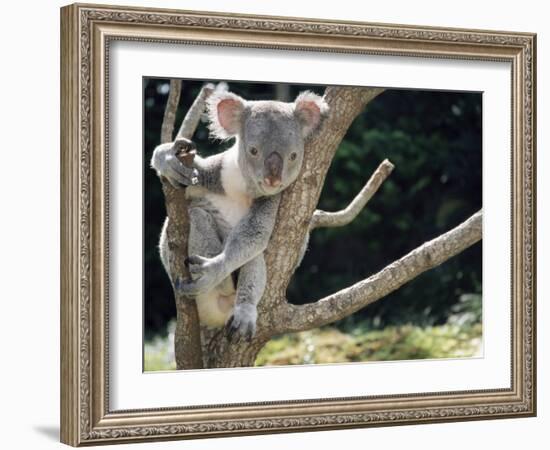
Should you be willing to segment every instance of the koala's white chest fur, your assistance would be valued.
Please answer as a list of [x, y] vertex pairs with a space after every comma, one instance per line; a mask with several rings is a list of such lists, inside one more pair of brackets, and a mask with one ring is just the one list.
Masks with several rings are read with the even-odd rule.
[[218, 212], [223, 219], [231, 228], [235, 226], [249, 210], [253, 199], [248, 194], [246, 188], [246, 184], [238, 165], [237, 156], [237, 150], [235, 147], [227, 151], [223, 161], [221, 173], [221, 178], [225, 193], [224, 195], [209, 193], [205, 196], [211, 204]]

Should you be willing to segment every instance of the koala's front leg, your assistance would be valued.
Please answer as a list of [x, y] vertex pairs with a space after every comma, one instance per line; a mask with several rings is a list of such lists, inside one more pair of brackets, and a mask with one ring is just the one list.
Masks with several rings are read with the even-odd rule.
[[226, 325], [226, 335], [231, 340], [243, 337], [250, 342], [256, 331], [257, 306], [263, 295], [266, 283], [266, 267], [263, 252], [240, 268], [238, 281], [236, 302], [233, 312]]
[[267, 247], [274, 225], [280, 199], [280, 195], [265, 197], [255, 199], [248, 212], [230, 232], [225, 242], [223, 251], [210, 259], [199, 255], [189, 255], [188, 260], [190, 272], [194, 275], [192, 280], [178, 283], [177, 288], [183, 291], [184, 295], [193, 297], [207, 291], [212, 287], [217, 285], [233, 272], [243, 266], [264, 251]]

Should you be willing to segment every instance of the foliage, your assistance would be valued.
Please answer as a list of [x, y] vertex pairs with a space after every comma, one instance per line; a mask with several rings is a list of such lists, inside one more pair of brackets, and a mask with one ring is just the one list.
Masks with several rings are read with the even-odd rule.
[[145, 342], [144, 349], [144, 371], [176, 370], [176, 365], [174, 347], [174, 334], [176, 326], [175, 320], [172, 320], [168, 325], [167, 330], [167, 334], [163, 334], [157, 335]]
[[[480, 315], [465, 307], [451, 316], [448, 322], [442, 325], [421, 327], [409, 324], [396, 326], [389, 326], [383, 329], [373, 329], [364, 323], [343, 329], [330, 326], [298, 333], [286, 334], [271, 340], [260, 352], [256, 360], [256, 366], [319, 364], [357, 362], [471, 357], [481, 355], [482, 329]], [[171, 321], [168, 336], [156, 336], [145, 343], [145, 358], [144, 371], [175, 370], [173, 342], [174, 321]], [[465, 296], [460, 303], [465, 306], [469, 301], [474, 310], [482, 305], [480, 296]]]
[[368, 321], [363, 321], [355, 325], [337, 328], [330, 326], [293, 334], [287, 334], [272, 340], [261, 350], [256, 361], [257, 366], [272, 365], [316, 364], [354, 362], [426, 359], [467, 357], [479, 355], [481, 350], [482, 327], [481, 322], [481, 295], [463, 295], [446, 324], [422, 327], [409, 324], [397, 326], [388, 326], [382, 329], [375, 329], [370, 326]]
[[365, 332], [359, 328], [351, 334], [347, 334], [334, 327], [327, 327], [283, 336], [271, 341], [261, 350], [256, 362], [257, 366], [308, 364], [344, 363], [349, 362], [382, 361], [467, 357], [476, 355], [481, 344], [481, 324], [461, 328], [457, 325], [444, 324], [437, 326], [431, 326], [423, 328], [411, 325], [390, 326], [383, 329]]

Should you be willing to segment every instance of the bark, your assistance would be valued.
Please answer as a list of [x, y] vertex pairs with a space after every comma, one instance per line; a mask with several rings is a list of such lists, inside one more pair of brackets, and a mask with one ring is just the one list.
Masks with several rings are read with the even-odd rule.
[[[304, 161], [301, 173], [296, 182], [283, 193], [275, 227], [265, 254], [267, 269], [267, 281], [265, 293], [258, 306], [257, 332], [252, 342], [228, 342], [222, 329], [212, 330], [200, 327], [199, 344], [195, 338], [199, 327], [194, 311], [189, 311], [181, 306], [190, 304], [177, 299], [178, 315], [176, 333], [176, 356], [178, 368], [196, 367], [189, 363], [196, 360], [195, 350], [202, 353], [201, 366], [206, 368], [253, 366], [258, 353], [268, 340], [279, 333], [311, 329], [340, 319], [381, 298], [421, 273], [443, 262], [481, 239], [481, 212], [447, 233], [423, 245], [369, 278], [316, 302], [300, 306], [290, 305], [286, 299], [286, 291], [300, 255], [302, 246], [307, 233], [318, 227], [346, 225], [357, 216], [393, 169], [393, 165], [387, 160], [382, 163], [361, 191], [343, 211], [331, 213], [315, 209], [331, 162], [342, 139], [353, 121], [369, 102], [384, 90], [377, 88], [327, 87], [325, 97], [331, 111], [317, 134], [306, 142]], [[175, 251], [179, 256], [186, 253], [186, 227], [183, 222], [176, 227], [184, 235]], [[164, 184], [168, 204], [185, 204], [167, 197], [176, 190]], [[189, 114], [187, 120], [194, 132], [199, 116]], [[171, 210], [171, 214], [182, 214], [186, 217], [186, 212]], [[185, 276], [182, 267], [177, 276]], [[195, 103], [203, 101], [199, 97]]]
[[291, 85], [278, 83], [279, 84], [275, 84], [275, 99], [279, 101], [286, 102], [290, 102], [291, 100], [290, 96], [291, 94], [290, 90], [290, 86]]
[[[184, 189], [177, 189], [164, 179], [162, 183], [167, 213], [166, 223], [170, 265], [172, 271], [171, 280], [189, 276], [183, 260], [187, 257], [189, 220]], [[173, 288], [177, 313], [177, 320], [175, 334], [175, 345], [176, 365], [178, 369], [195, 369], [203, 367], [202, 351], [198, 312], [195, 300], [182, 295]], [[181, 80], [170, 80], [170, 90], [161, 130], [161, 142], [171, 142], [175, 123], [175, 119], [181, 91]], [[204, 103], [206, 98], [212, 91], [210, 87], [204, 87], [187, 114], [178, 133], [178, 137], [191, 138], [197, 126], [200, 115], [204, 109]]]
[[[175, 334], [175, 345], [176, 365], [178, 369], [203, 368], [203, 362], [198, 313], [195, 300], [183, 296], [173, 288], [174, 292], [177, 314], [177, 320]], [[167, 212], [167, 223], [166, 221], [168, 245], [170, 252], [170, 266], [173, 274], [188, 277], [187, 269], [183, 262], [187, 254], [188, 234], [189, 223], [184, 189], [175, 189], [167, 182], [163, 182], [163, 189]]]
[[171, 142], [173, 133], [178, 105], [181, 93], [181, 80], [171, 80], [169, 94], [161, 128], [161, 143]]

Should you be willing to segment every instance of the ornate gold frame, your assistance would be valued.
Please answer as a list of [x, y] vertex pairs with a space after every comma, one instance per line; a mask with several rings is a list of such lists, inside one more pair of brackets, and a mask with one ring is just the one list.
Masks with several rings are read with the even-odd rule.
[[[536, 254], [535, 167], [535, 64], [536, 38], [535, 34], [377, 24], [306, 19], [75, 4], [61, 9], [61, 242], [61, 441], [72, 446], [136, 441], [301, 431], [354, 427], [529, 416], [536, 414], [535, 319]], [[127, 40], [209, 44], [214, 45], [445, 58], [508, 61], [512, 67], [512, 347], [512, 386], [508, 389], [401, 395], [381, 397], [280, 402], [154, 410], [110, 411], [108, 400], [108, 348], [106, 288], [108, 284], [107, 259], [108, 250], [107, 233], [108, 186], [106, 137], [108, 129], [106, 105], [109, 45], [112, 40]]]

